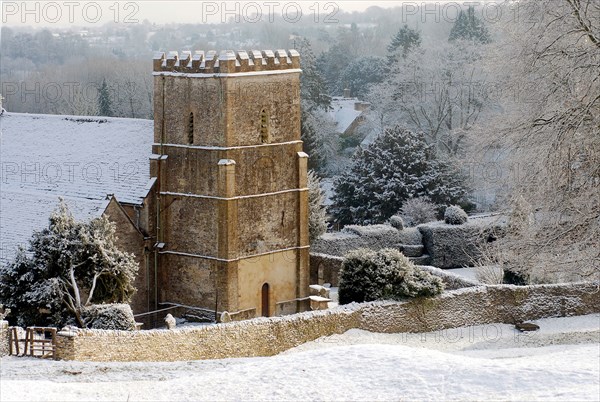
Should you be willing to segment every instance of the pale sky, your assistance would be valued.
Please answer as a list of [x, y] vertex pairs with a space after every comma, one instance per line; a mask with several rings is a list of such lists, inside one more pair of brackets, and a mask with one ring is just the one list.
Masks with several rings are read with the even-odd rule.
[[[215, 23], [229, 19], [238, 13], [250, 23], [258, 12], [265, 18], [274, 16], [285, 19], [291, 23], [303, 20], [322, 22], [324, 18], [335, 19], [335, 11], [362, 11], [371, 6], [390, 7], [400, 6], [413, 7], [426, 3], [442, 3], [446, 1], [402, 1], [398, 0], [372, 1], [283, 0], [231, 1], [173, 1], [157, 0], [135, 1], [66, 1], [2, 1], [2, 25], [11, 26], [29, 25], [39, 27], [53, 27], [63, 28], [71, 26], [89, 26], [114, 21], [118, 23], [136, 23], [145, 20], [161, 24], [174, 22], [187, 23]], [[457, 1], [457, 3], [470, 3], [467, 1]]]

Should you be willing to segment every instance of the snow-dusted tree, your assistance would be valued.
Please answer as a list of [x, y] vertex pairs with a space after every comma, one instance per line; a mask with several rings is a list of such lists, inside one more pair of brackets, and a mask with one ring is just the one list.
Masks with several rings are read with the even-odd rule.
[[326, 157], [324, 150], [324, 140], [315, 127], [313, 123], [314, 117], [304, 108], [301, 113], [301, 138], [303, 142], [303, 149], [310, 157], [308, 163], [308, 169], [321, 172], [325, 169]]
[[317, 68], [317, 62], [309, 41], [304, 38], [296, 40], [296, 47], [301, 56], [301, 65], [303, 72], [301, 79], [301, 138], [303, 142], [304, 151], [309, 155], [309, 169], [314, 170], [321, 175], [327, 170], [327, 164], [337, 149], [336, 137], [332, 136], [335, 131], [332, 120], [328, 118], [326, 113], [330, 106], [330, 100], [324, 80]]
[[384, 58], [373, 56], [367, 56], [355, 59], [342, 71], [339, 77], [336, 88], [336, 93], [342, 93], [344, 89], [349, 89], [352, 96], [364, 99], [370, 87], [375, 84], [382, 82], [387, 74], [387, 64]]
[[389, 54], [387, 59], [393, 62], [398, 61], [400, 55], [401, 59], [406, 59], [410, 52], [421, 45], [421, 36], [420, 31], [409, 28], [406, 23], [396, 34], [393, 38], [387, 49]]
[[485, 26], [482, 20], [475, 15], [475, 9], [473, 6], [469, 6], [466, 12], [461, 10], [449, 36], [449, 41], [464, 40], [473, 41], [485, 44], [491, 42], [491, 38], [488, 30]]
[[308, 172], [309, 206], [309, 239], [311, 244], [324, 233], [325, 233], [327, 228], [326, 217], [326, 210], [324, 204], [325, 197], [321, 186], [321, 182], [318, 176], [312, 170]]
[[339, 223], [344, 224], [356, 223], [361, 224], [383, 223], [398, 211], [406, 200], [414, 197], [427, 196], [434, 202], [441, 204], [453, 204], [463, 202], [467, 191], [464, 184], [464, 178], [447, 162], [437, 157], [433, 146], [427, 144], [421, 134], [397, 126], [387, 130], [381, 135], [366, 149], [361, 149], [354, 155], [352, 168], [335, 180], [332, 212]]
[[98, 89], [98, 110], [100, 116], [112, 116], [112, 108], [109, 90], [108, 86], [105, 79], [103, 79], [102, 83]]
[[502, 30], [498, 33], [499, 42], [489, 64], [490, 72], [506, 83], [501, 101], [504, 113], [480, 130], [478, 137], [483, 139], [486, 146], [510, 150], [509, 162], [513, 173], [511, 177], [512, 199], [526, 200], [534, 212], [526, 223], [499, 240], [499, 260], [511, 270], [523, 272], [533, 280], [579, 280], [583, 278], [599, 279], [600, 269], [600, 6], [598, 0], [549, 0], [541, 3], [532, 1], [513, 4], [502, 12], [512, 15], [502, 24], [494, 24]]
[[[59, 208], [50, 215], [48, 227], [34, 234], [27, 250], [20, 250], [14, 261], [10, 264], [0, 268], [0, 300], [13, 311], [13, 315], [19, 325], [45, 324], [62, 325], [71, 321], [85, 327], [85, 309], [94, 303], [123, 303], [129, 301], [135, 290], [132, 284], [139, 268], [134, 256], [119, 250], [116, 244], [115, 225], [105, 217], [94, 219], [86, 223], [76, 221], [62, 201]], [[46, 313], [50, 313], [49, 322], [42, 322]]]
[[478, 123], [482, 115], [492, 102], [493, 98], [486, 96], [486, 78], [482, 69], [478, 64], [481, 57], [481, 46], [465, 41], [461, 41], [454, 43], [439, 43], [426, 49], [419, 49], [412, 52], [405, 58], [398, 61], [386, 80], [372, 89], [369, 99], [374, 107], [370, 117], [378, 121], [380, 126], [385, 127], [400, 124], [410, 129], [423, 132], [428, 143], [436, 145], [438, 151], [450, 156], [455, 156], [463, 151], [468, 133]]
[[320, 109], [327, 110], [330, 106], [330, 99], [325, 81], [317, 67], [317, 60], [309, 40], [305, 38], [296, 39], [295, 47], [300, 54], [302, 72], [301, 79], [301, 98], [304, 102], [303, 106], [307, 112], [311, 112], [315, 109]]

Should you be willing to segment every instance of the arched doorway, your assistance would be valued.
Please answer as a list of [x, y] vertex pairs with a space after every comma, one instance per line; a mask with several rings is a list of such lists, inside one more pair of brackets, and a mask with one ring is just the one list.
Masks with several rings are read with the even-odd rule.
[[270, 292], [269, 285], [270, 284], [266, 283], [262, 285], [261, 296], [262, 301], [261, 305], [262, 307], [261, 310], [261, 315], [265, 317], [269, 317], [269, 313], [270, 309], [269, 300]]

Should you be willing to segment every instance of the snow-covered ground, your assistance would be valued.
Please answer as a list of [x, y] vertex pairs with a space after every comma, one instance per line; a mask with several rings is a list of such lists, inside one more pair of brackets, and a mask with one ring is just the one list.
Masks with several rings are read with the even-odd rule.
[[378, 334], [357, 330], [311, 342], [274, 357], [164, 363], [98, 363], [60, 362], [11, 357], [1, 359], [0, 397], [1, 401], [50, 400], [59, 401], [82, 400], [124, 401], [131, 400], [449, 400], [600, 400], [600, 314], [586, 316], [537, 320], [540, 331], [526, 335], [515, 331], [511, 325], [501, 324], [462, 328], [426, 334]]

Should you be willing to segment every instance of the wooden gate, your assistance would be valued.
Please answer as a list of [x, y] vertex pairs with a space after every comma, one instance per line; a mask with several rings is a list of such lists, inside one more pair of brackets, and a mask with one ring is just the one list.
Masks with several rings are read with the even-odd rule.
[[25, 332], [25, 339], [20, 339], [19, 334], [19, 327], [9, 327], [9, 333], [10, 337], [9, 342], [11, 355], [20, 356], [30, 356], [44, 358], [53, 358], [56, 348], [56, 335], [57, 329], [52, 327], [28, 327]]

